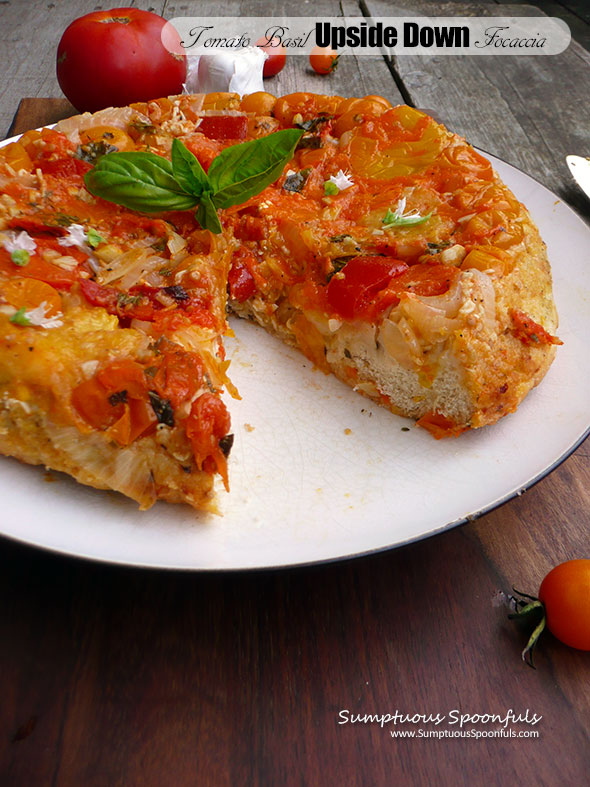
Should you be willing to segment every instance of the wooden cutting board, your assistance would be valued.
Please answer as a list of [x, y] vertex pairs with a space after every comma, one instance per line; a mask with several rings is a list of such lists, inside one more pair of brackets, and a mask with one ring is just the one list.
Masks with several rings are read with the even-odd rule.
[[8, 132], [8, 137], [23, 133], [28, 130], [56, 123], [60, 120], [74, 115], [78, 112], [67, 99], [57, 98], [22, 98]]

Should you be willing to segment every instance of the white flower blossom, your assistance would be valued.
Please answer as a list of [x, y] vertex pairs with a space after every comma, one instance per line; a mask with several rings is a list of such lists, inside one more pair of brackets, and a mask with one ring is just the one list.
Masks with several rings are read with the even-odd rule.
[[353, 185], [354, 182], [350, 173], [344, 172], [341, 168], [338, 173], [330, 176], [327, 182], [333, 183], [337, 188], [341, 191], [345, 190]]
[[68, 226], [68, 234], [65, 236], [58, 239], [59, 245], [66, 247], [73, 246], [77, 246], [83, 249], [87, 250], [87, 239], [86, 230], [81, 224], [73, 224]]
[[426, 221], [431, 217], [432, 213], [422, 216], [419, 211], [415, 209], [410, 211], [406, 212], [406, 198], [404, 197], [398, 200], [395, 211], [392, 211], [390, 207], [382, 220], [382, 224], [387, 228], [398, 226], [410, 226], [420, 224]]
[[421, 217], [419, 211], [415, 209], [406, 213], [406, 197], [403, 197], [398, 201], [396, 209], [394, 212], [394, 216], [398, 219], [404, 219], [416, 217]]
[[33, 309], [25, 311], [24, 315], [31, 325], [48, 329], [60, 327], [63, 323], [63, 321], [57, 317], [48, 317], [47, 313], [49, 306], [44, 300], [40, 305]]
[[6, 251], [11, 254], [16, 251], [25, 251], [31, 254], [36, 250], [37, 245], [34, 239], [28, 235], [27, 231], [22, 231], [19, 233], [11, 232], [3, 241], [3, 245]]

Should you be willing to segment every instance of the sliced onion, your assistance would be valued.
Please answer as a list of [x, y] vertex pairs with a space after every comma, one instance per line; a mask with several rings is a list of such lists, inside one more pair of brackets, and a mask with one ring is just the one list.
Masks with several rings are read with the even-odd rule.
[[461, 306], [463, 298], [463, 294], [460, 280], [461, 276], [456, 276], [454, 282], [446, 293], [438, 296], [417, 296], [418, 300], [431, 307], [439, 310], [447, 317], [451, 318], [456, 316]]
[[147, 274], [165, 266], [169, 261], [165, 258], [154, 254], [145, 249], [131, 249], [111, 261], [109, 265], [110, 270], [100, 273], [100, 284], [107, 285], [119, 280], [122, 288], [126, 290], [135, 285]]
[[111, 126], [126, 130], [132, 120], [150, 125], [150, 119], [145, 115], [130, 107], [124, 107], [116, 108], [110, 107], [92, 114], [87, 112], [61, 121], [56, 124], [55, 130], [64, 134], [72, 142], [76, 144], [80, 143], [79, 131], [98, 126]]

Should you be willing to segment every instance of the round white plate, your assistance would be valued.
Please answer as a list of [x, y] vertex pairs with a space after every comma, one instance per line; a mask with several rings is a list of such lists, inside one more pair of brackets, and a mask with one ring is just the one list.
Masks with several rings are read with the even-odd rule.
[[225, 343], [232, 361], [231, 374], [243, 397], [241, 401], [229, 401], [235, 438], [230, 464], [231, 494], [218, 490], [223, 516], [201, 515], [186, 506], [159, 503], [145, 513], [121, 495], [84, 488], [64, 475], [52, 474], [56, 482], [46, 483], [44, 470], [0, 456], [0, 494], [3, 500], [0, 532], [13, 539], [71, 555], [136, 566], [197, 570], [277, 567], [333, 560], [397, 546], [447, 529], [504, 502], [548, 473], [581, 441], [590, 428], [590, 355], [585, 344], [590, 333], [590, 228], [549, 190], [508, 164], [489, 155], [500, 176], [529, 209], [548, 246], [560, 319], [559, 337], [565, 342], [542, 384], [530, 394], [517, 411], [494, 426], [467, 433], [456, 439], [437, 441], [419, 427], [403, 431], [411, 422], [393, 415], [318, 370], [297, 353], [250, 324], [233, 318], [236, 339]]

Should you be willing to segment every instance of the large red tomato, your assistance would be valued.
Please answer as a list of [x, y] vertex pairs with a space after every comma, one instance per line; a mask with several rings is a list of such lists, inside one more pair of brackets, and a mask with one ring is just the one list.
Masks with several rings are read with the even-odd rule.
[[111, 106], [123, 106], [133, 102], [144, 101], [180, 93], [186, 77], [186, 59], [183, 55], [173, 54], [162, 44], [161, 33], [166, 21], [156, 14], [134, 8], [119, 8], [93, 12], [74, 20], [64, 32], [57, 50], [57, 77], [64, 94], [79, 111], [94, 111]]

